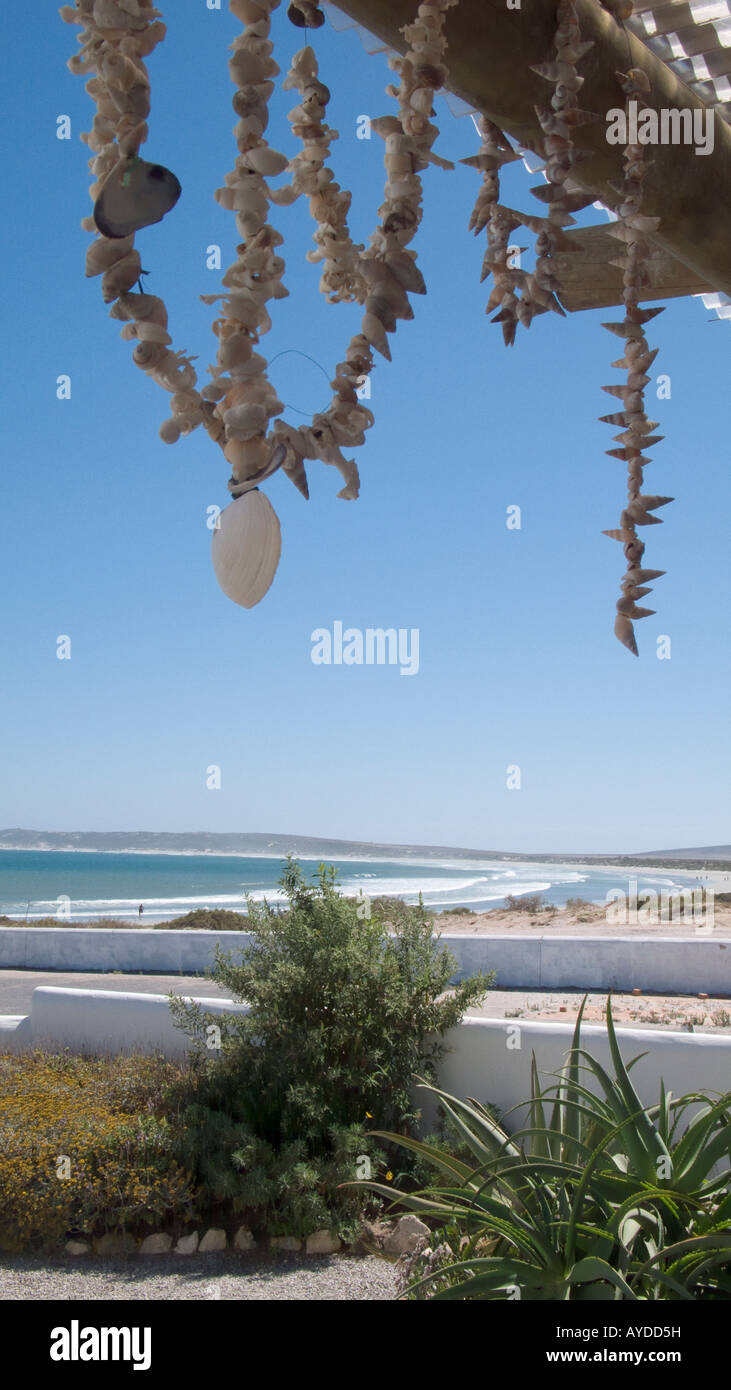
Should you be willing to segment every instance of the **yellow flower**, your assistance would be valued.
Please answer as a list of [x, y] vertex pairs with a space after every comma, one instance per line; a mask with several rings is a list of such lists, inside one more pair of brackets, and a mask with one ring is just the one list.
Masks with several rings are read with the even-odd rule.
[[392, 1181], [393, 1179], [393, 1175], [391, 1171], [389, 1170], [386, 1174], [386, 1180], [388, 1181]]

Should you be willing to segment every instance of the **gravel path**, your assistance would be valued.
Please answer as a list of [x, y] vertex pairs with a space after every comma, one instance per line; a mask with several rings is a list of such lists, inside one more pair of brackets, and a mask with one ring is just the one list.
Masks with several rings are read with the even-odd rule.
[[395, 1298], [395, 1278], [392, 1266], [380, 1258], [351, 1256], [319, 1257], [247, 1255], [230, 1252], [197, 1257], [165, 1256], [135, 1256], [117, 1259], [97, 1257], [45, 1257], [0, 1255], [0, 1301], [77, 1300], [160, 1300], [197, 1301], [206, 1300], [383, 1301]]

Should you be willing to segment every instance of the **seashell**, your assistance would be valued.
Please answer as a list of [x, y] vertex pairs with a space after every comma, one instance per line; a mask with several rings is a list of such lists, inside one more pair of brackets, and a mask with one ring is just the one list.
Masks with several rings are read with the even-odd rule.
[[399, 282], [408, 293], [426, 294], [427, 290], [424, 278], [415, 261], [404, 249], [401, 253], [389, 251], [385, 259], [385, 263]]
[[268, 413], [266, 408], [263, 404], [252, 402], [245, 402], [234, 406], [225, 411], [223, 418], [228, 439], [247, 440], [259, 435], [266, 429], [268, 421]]
[[171, 356], [168, 349], [163, 345], [150, 342], [144, 342], [137, 345], [132, 353], [134, 363], [146, 371], [161, 366], [167, 356]]
[[392, 358], [386, 331], [380, 319], [374, 313], [368, 312], [364, 316], [362, 322], [362, 331], [368, 342], [390, 362]]
[[312, 0], [292, 0], [287, 11], [287, 17], [296, 27], [309, 28], [320, 28], [325, 22], [325, 15]]
[[181, 432], [181, 427], [179, 422], [173, 418], [169, 418], [163, 422], [159, 429], [159, 436], [166, 444], [173, 444], [179, 440]]
[[627, 511], [636, 526], [645, 526], [649, 525], [662, 524], [662, 519], [655, 517], [640, 506], [633, 502], [628, 504]]
[[639, 494], [635, 500], [647, 510], [655, 510], [675, 500], [671, 497], [656, 495], [645, 495]]
[[618, 613], [614, 625], [614, 632], [619, 641], [634, 655], [638, 657], [638, 651], [632, 623], [628, 617], [622, 613]]
[[217, 358], [218, 365], [224, 369], [232, 369], [247, 363], [251, 360], [253, 349], [251, 337], [244, 333], [233, 333], [220, 342]]
[[117, 302], [110, 311], [110, 316], [123, 320], [156, 322], [166, 328], [168, 320], [167, 312], [163, 300], [157, 296], [141, 293], [130, 294], [126, 292], [119, 297]]
[[110, 240], [104, 237], [98, 237], [87, 249], [85, 265], [85, 273], [87, 278], [103, 273], [133, 250], [134, 237], [131, 235], [125, 238], [118, 238]]
[[624, 545], [624, 551], [625, 556], [631, 566], [637, 565], [641, 559], [645, 549], [645, 545], [638, 537], [634, 536], [632, 540]]
[[361, 257], [360, 266], [360, 273], [370, 288], [372, 294], [386, 300], [398, 318], [412, 319], [414, 315], [404, 287], [390, 267], [384, 262]]
[[281, 531], [278, 518], [267, 497], [256, 488], [235, 499], [220, 513], [218, 527], [213, 531], [212, 546], [212, 560], [217, 580], [224, 593], [236, 603], [246, 608], [252, 608], [262, 599], [271, 586], [278, 565], [281, 552]]
[[264, 0], [229, 0], [229, 7], [236, 18], [245, 24], [252, 24], [268, 17], [269, 7]]
[[270, 457], [271, 449], [263, 433], [248, 440], [231, 439], [227, 441], [223, 450], [224, 456], [231, 465], [234, 476], [237, 481], [243, 482], [250, 478], [257, 478], [266, 467]]
[[630, 599], [623, 599], [618, 601], [617, 606], [618, 611], [626, 616], [635, 620], [654, 615], [657, 611], [635, 606]]
[[135, 327], [135, 335], [142, 341], [149, 341], [169, 345], [173, 342], [169, 333], [161, 325], [150, 322], [140, 322], [133, 325], [126, 325], [126, 327]]
[[141, 263], [139, 254], [136, 250], [132, 250], [104, 273], [101, 284], [104, 303], [109, 303], [116, 299], [123, 293], [131, 289], [139, 280], [141, 269]]
[[665, 575], [666, 571], [659, 571], [637, 568], [629, 568], [625, 575], [625, 581], [629, 581], [633, 584], [644, 584], [650, 580], [654, 580]]
[[287, 168], [288, 160], [286, 156], [266, 145], [260, 145], [248, 150], [244, 156], [246, 165], [262, 176], [271, 177], [281, 174]]
[[161, 165], [149, 163], [135, 155], [117, 164], [105, 181], [95, 202], [93, 215], [98, 230], [107, 238], [123, 238], [141, 228], [159, 222], [180, 198], [181, 186], [175, 175]]

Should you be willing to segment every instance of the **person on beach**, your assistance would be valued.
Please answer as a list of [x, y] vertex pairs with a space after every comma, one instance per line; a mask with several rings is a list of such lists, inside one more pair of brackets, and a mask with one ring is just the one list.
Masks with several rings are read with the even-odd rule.
[[144, 907], [144, 906], [141, 902], [138, 909], [138, 914], [140, 917], [143, 915]]

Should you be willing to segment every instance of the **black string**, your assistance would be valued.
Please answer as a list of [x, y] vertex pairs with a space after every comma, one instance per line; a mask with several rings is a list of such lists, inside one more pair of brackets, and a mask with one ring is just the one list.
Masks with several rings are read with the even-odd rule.
[[[270, 367], [282, 356], [290, 353], [303, 356], [314, 365], [318, 366], [328, 380], [327, 371], [321, 363], [307, 354], [297, 349], [285, 349], [274, 356], [269, 363]], [[305, 418], [310, 418], [312, 413], [323, 413], [325, 412], [311, 412], [303, 411], [284, 401], [285, 408], [291, 410]]]

